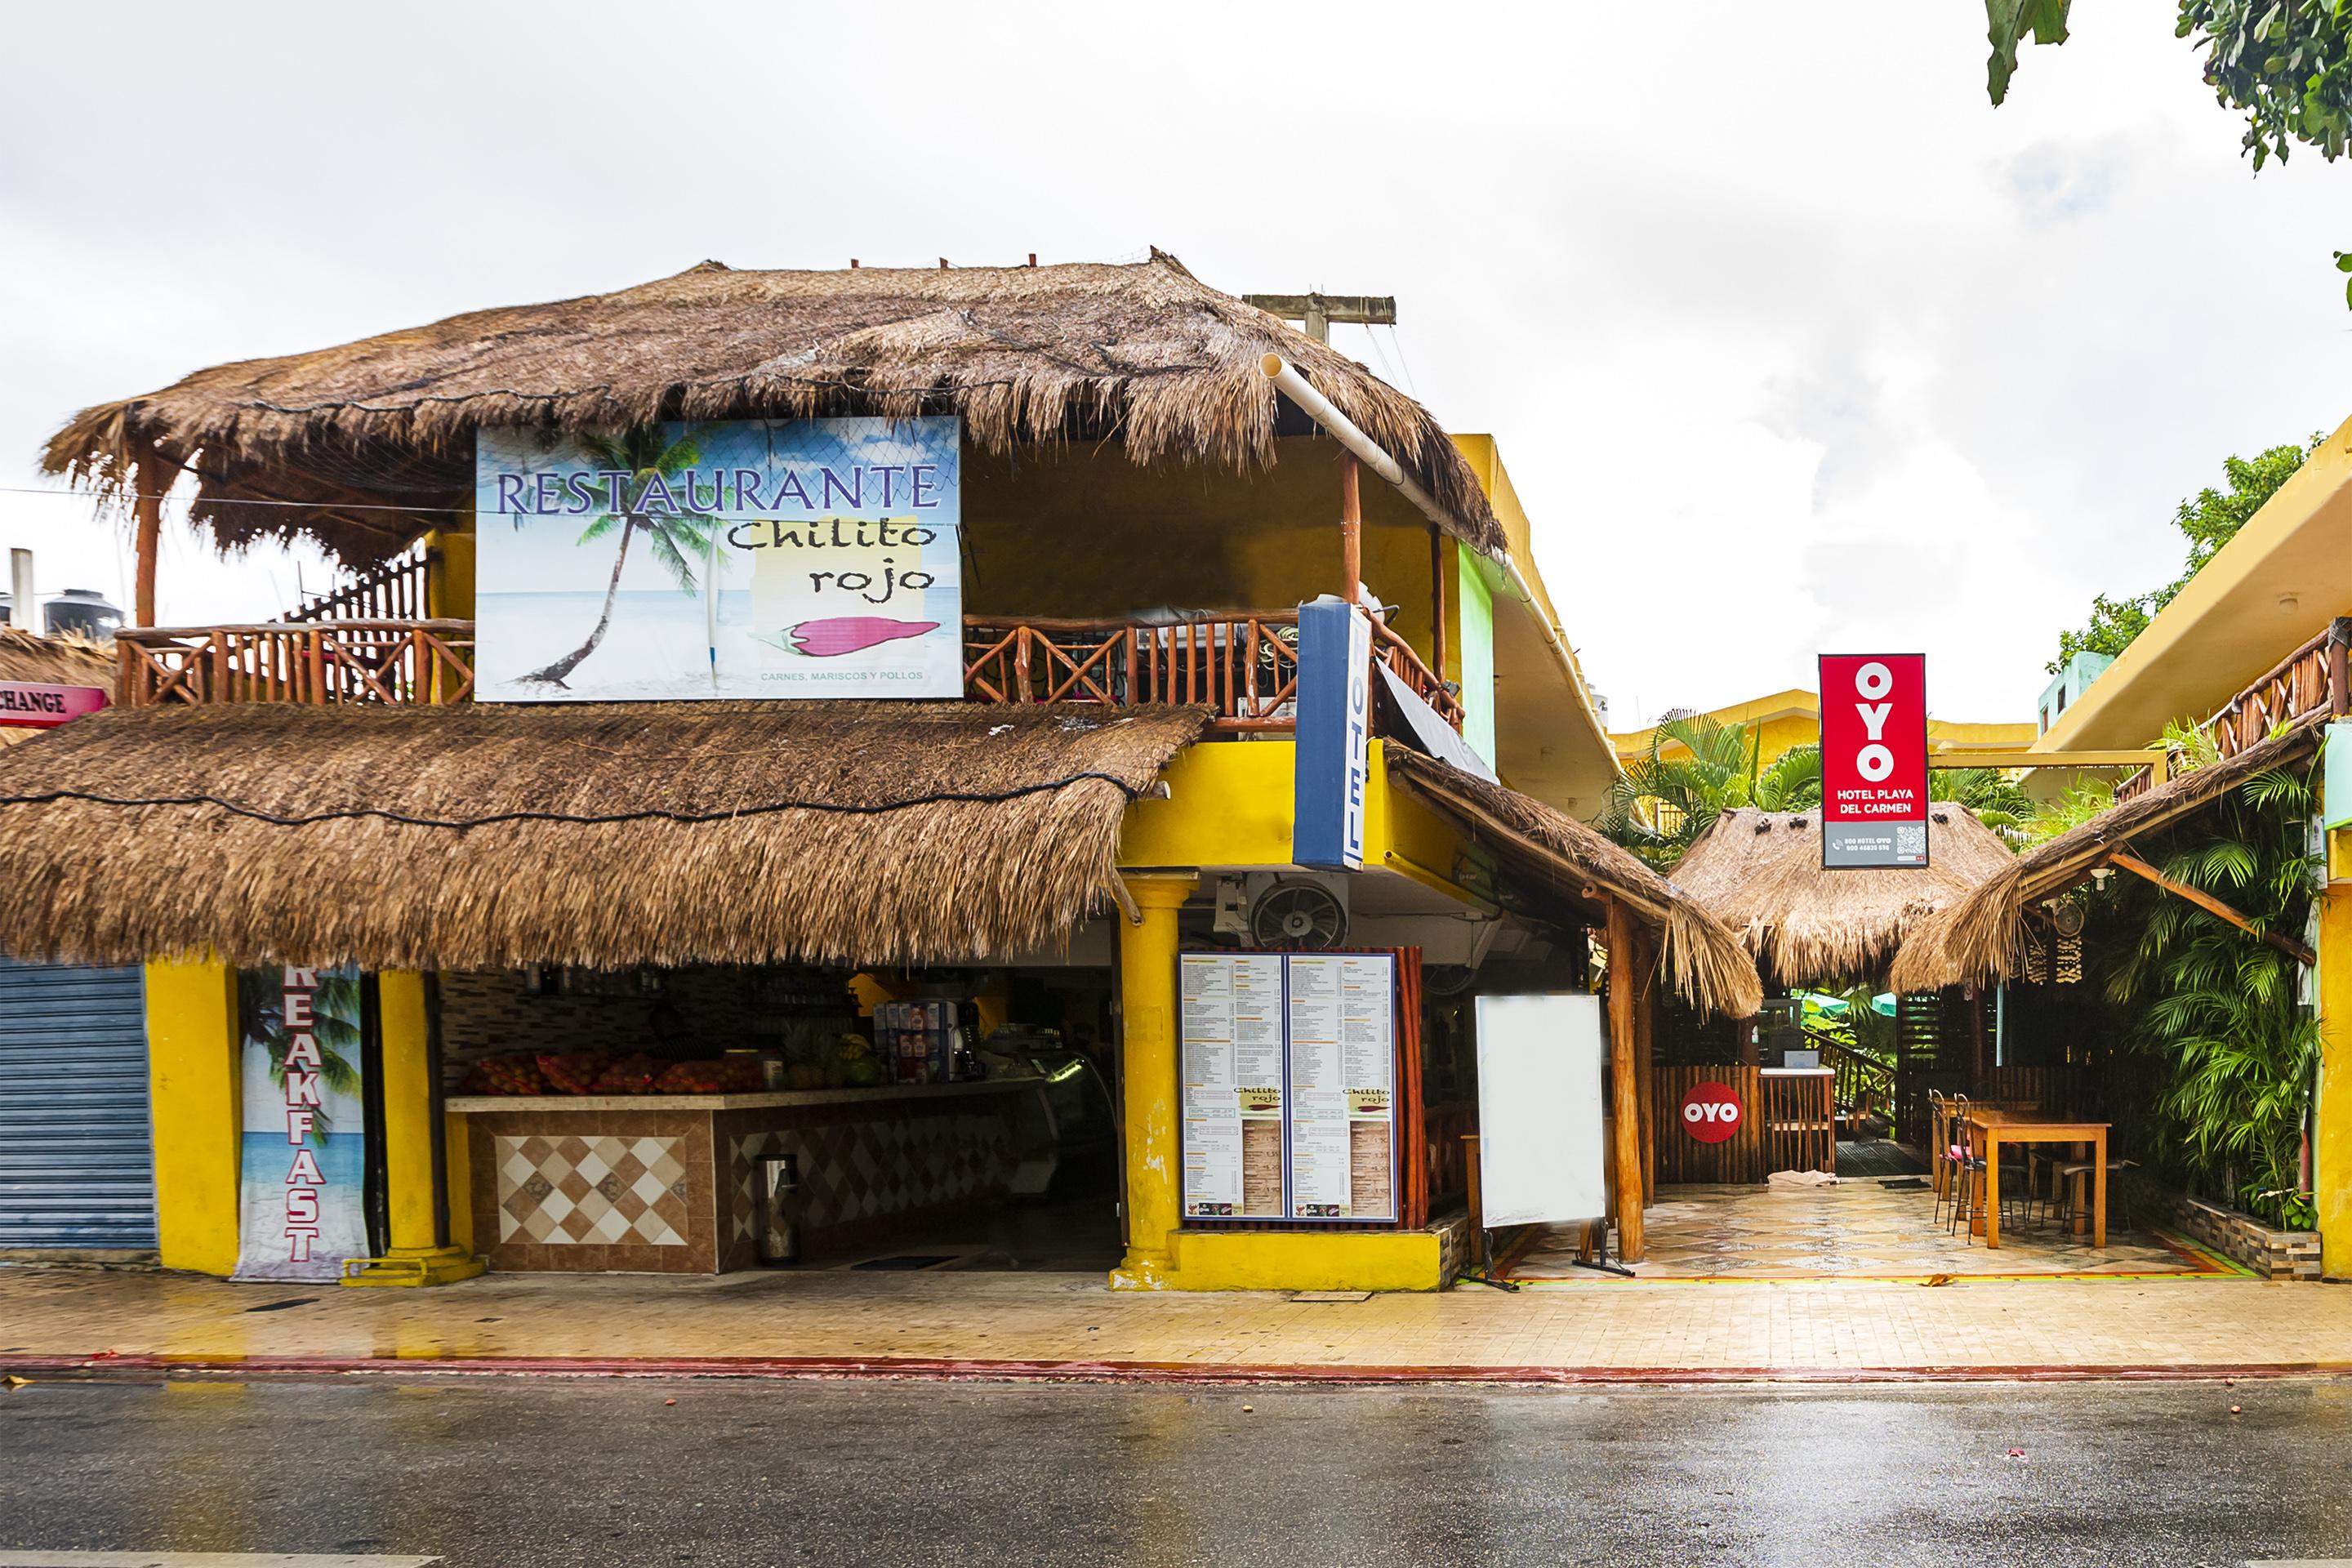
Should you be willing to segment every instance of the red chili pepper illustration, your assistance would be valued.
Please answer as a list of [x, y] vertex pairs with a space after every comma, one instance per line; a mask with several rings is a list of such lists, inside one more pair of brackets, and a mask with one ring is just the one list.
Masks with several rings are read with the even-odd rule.
[[833, 657], [851, 653], [886, 642], [918, 637], [936, 629], [940, 623], [930, 621], [906, 621], [882, 617], [849, 616], [803, 622], [788, 628], [785, 634], [798, 652], [814, 657]]

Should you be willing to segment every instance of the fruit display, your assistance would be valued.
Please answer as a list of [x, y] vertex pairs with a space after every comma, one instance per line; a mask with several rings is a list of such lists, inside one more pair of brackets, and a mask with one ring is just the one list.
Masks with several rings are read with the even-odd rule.
[[633, 1053], [610, 1061], [595, 1079], [594, 1091], [600, 1095], [649, 1093], [667, 1066], [661, 1059], [644, 1053]]
[[597, 1092], [597, 1080], [613, 1058], [610, 1053], [590, 1051], [568, 1053], [542, 1053], [536, 1058], [536, 1065], [551, 1089], [561, 1093], [585, 1095]]
[[550, 1089], [547, 1080], [535, 1060], [527, 1055], [489, 1058], [474, 1065], [467, 1076], [465, 1092], [478, 1094], [519, 1095], [543, 1095]]
[[726, 1058], [679, 1062], [667, 1067], [653, 1082], [652, 1092], [670, 1094], [745, 1093], [757, 1091], [763, 1086], [758, 1057], [739, 1053]]

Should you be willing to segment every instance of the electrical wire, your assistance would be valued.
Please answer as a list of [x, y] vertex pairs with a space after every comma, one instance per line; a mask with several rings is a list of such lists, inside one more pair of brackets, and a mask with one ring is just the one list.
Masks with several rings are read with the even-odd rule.
[[1130, 801], [1142, 798], [1146, 790], [1108, 773], [1089, 771], [994, 792], [942, 792], [888, 802], [865, 805], [822, 801], [782, 801], [702, 813], [652, 809], [591, 815], [523, 809], [462, 818], [425, 818], [379, 807], [351, 807], [286, 816], [208, 794], [147, 797], [119, 797], [70, 789], [0, 796], [0, 806], [78, 803], [125, 808], [214, 806], [230, 814], [277, 826], [299, 827], [342, 820], [378, 819], [397, 825], [460, 831], [484, 826], [536, 822], [599, 826], [652, 820], [695, 826], [798, 811], [871, 816], [932, 804], [1002, 804], [1091, 781], [1110, 784]]

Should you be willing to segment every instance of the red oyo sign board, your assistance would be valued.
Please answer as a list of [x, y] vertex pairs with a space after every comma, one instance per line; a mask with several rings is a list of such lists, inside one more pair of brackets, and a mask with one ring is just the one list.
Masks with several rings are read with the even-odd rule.
[[1923, 868], [1929, 864], [1927, 711], [1924, 655], [1820, 655], [1819, 661], [1822, 769], [1822, 867], [1827, 868]]
[[104, 688], [80, 686], [0, 681], [0, 727], [50, 728], [95, 711], [110, 704], [108, 694]]
[[1738, 1132], [1745, 1113], [1738, 1093], [1728, 1085], [1712, 1080], [1696, 1083], [1685, 1096], [1679, 1111], [1685, 1130], [1696, 1140], [1709, 1143], [1724, 1142]]

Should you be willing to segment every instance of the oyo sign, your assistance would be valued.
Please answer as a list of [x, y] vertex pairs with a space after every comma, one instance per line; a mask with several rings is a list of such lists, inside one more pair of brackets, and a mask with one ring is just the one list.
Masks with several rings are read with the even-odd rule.
[[1686, 1131], [1696, 1140], [1709, 1143], [1720, 1142], [1735, 1135], [1744, 1120], [1745, 1111], [1736, 1089], [1723, 1083], [1710, 1080], [1697, 1083], [1685, 1094], [1681, 1106], [1681, 1118]]
[[1822, 868], [1925, 868], [1928, 863], [1928, 779], [1924, 656], [1915, 655], [1821, 655]]

